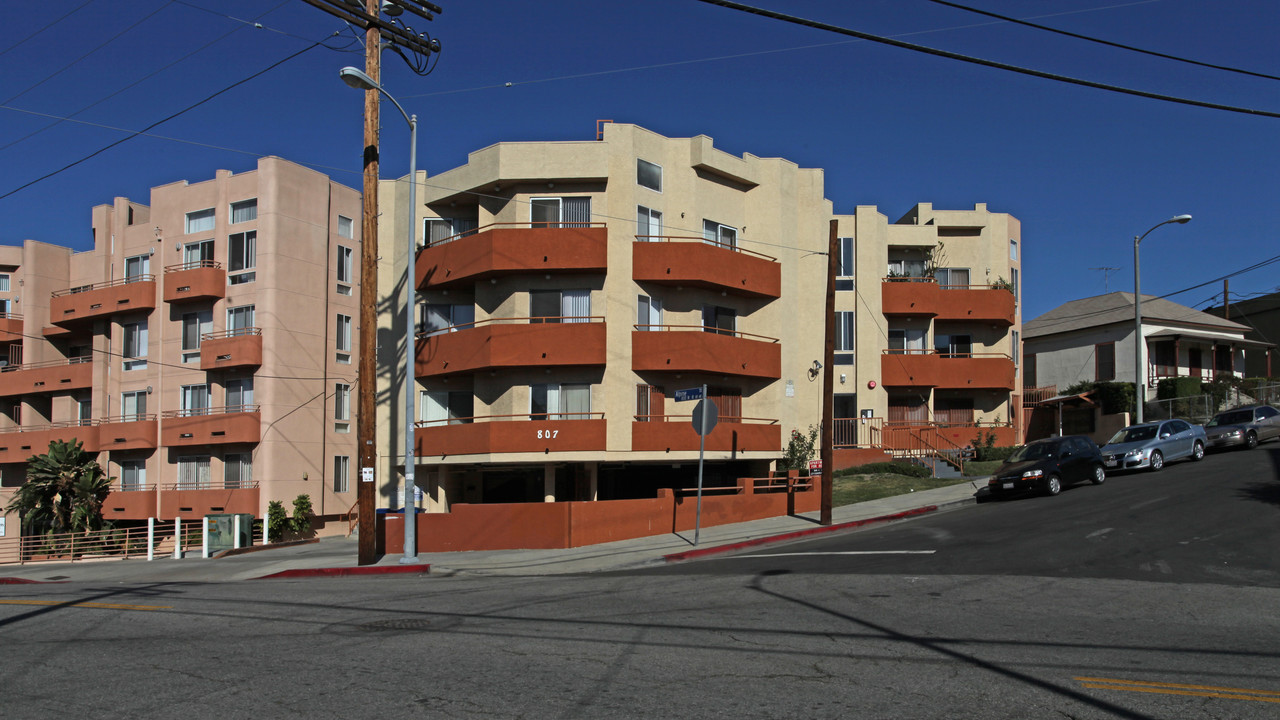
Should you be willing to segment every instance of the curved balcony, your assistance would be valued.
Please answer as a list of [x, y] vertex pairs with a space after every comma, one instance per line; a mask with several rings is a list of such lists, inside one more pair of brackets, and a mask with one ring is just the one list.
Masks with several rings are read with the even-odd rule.
[[248, 483], [238, 486], [227, 486], [221, 482], [202, 483], [179, 483], [163, 484], [159, 486], [159, 515], [166, 518], [179, 517], [185, 520], [200, 520], [211, 513], [224, 513], [260, 515], [260, 490], [257, 483]]
[[935, 351], [922, 351], [906, 353], [886, 350], [882, 356], [881, 368], [882, 384], [887, 387], [930, 387], [942, 389], [988, 389], [1012, 391], [1014, 387], [1015, 368], [1011, 357], [1000, 353], [939, 354]]
[[162, 412], [161, 442], [165, 447], [183, 447], [247, 443], [255, 444], [261, 441], [261, 425], [259, 405], [240, 405], [223, 407], [168, 411]]
[[601, 366], [606, 362], [606, 327], [603, 317], [574, 317], [570, 318], [506, 318], [483, 320], [419, 338], [416, 351], [415, 374], [420, 377], [441, 376], [460, 373], [507, 368], [534, 367]]
[[245, 367], [256, 367], [262, 364], [263, 348], [262, 328], [251, 327], [201, 335], [200, 356], [200, 369], [204, 371]]
[[191, 302], [223, 299], [226, 292], [226, 272], [219, 262], [209, 260], [202, 260], [164, 267], [164, 302], [176, 304]]
[[0, 313], [0, 342], [21, 342], [24, 327], [23, 316], [19, 314], [4, 313]]
[[415, 264], [415, 282], [418, 290], [443, 289], [462, 284], [504, 275], [537, 272], [604, 272], [607, 268], [607, 230], [603, 224], [595, 223], [568, 224], [526, 223], [500, 223], [435, 242], [419, 250]]
[[603, 413], [570, 413], [550, 414], [544, 419], [533, 419], [527, 414], [488, 416], [415, 423], [415, 455], [420, 458], [444, 458], [455, 455], [514, 453], [549, 453], [583, 451], [603, 452], [606, 448], [607, 425]]
[[156, 283], [154, 275], [147, 274], [55, 291], [51, 294], [50, 307], [50, 321], [56, 325], [74, 325], [78, 323], [107, 318], [119, 313], [154, 310], [156, 303]]
[[633, 279], [637, 281], [676, 286], [706, 288], [748, 297], [778, 298], [781, 294], [781, 266], [774, 257], [695, 237], [653, 236], [637, 236], [633, 249]]
[[[782, 451], [782, 437], [781, 428], [776, 419], [722, 417], [705, 439], [705, 447], [707, 451], [736, 453], [755, 452], [777, 453]], [[691, 415], [679, 416], [637, 416], [637, 420], [632, 423], [632, 452], [644, 452], [699, 451], [700, 439], [692, 424]]]
[[100, 451], [142, 449], [154, 449], [158, 447], [158, 429], [157, 416], [153, 414], [137, 414], [103, 418], [97, 421], [98, 431], [98, 445]]
[[1008, 327], [1015, 323], [1015, 298], [1010, 290], [997, 286], [939, 286], [933, 278], [920, 277], [896, 278], [885, 278], [882, 284], [882, 313], [887, 316], [905, 316], [930, 317], [938, 320], [959, 321], [978, 321]]
[[745, 333], [701, 326], [645, 325], [632, 332], [632, 369], [638, 372], [657, 371], [686, 372], [702, 372], [735, 376], [777, 379], [781, 377], [781, 348], [777, 339]]
[[25, 463], [31, 456], [46, 453], [52, 441], [80, 441], [87, 452], [97, 452], [99, 448], [99, 429], [93, 420], [58, 422], [42, 425], [12, 427], [0, 430], [0, 463]]
[[57, 393], [67, 391], [87, 389], [92, 387], [93, 365], [92, 356], [87, 356], [56, 361], [0, 366], [0, 396]]

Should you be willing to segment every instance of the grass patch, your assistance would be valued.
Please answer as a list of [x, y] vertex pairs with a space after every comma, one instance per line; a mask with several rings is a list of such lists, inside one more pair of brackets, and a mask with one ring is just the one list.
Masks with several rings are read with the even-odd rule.
[[969, 478], [922, 478], [886, 473], [838, 476], [833, 479], [832, 496], [832, 503], [835, 507], [959, 484], [969, 482]]
[[985, 476], [993, 474], [1004, 462], [1000, 460], [993, 460], [991, 461], [968, 461], [964, 463], [964, 474], [967, 476]]

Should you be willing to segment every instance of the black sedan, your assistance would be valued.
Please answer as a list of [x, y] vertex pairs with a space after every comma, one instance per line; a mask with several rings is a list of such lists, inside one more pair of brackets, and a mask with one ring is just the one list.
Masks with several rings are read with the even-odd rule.
[[990, 478], [988, 485], [991, 496], [1016, 492], [1037, 491], [1047, 495], [1057, 495], [1065, 485], [1087, 480], [1095, 484], [1102, 484], [1107, 479], [1102, 456], [1096, 444], [1087, 436], [1070, 436], [1043, 439], [1026, 444], [1009, 456]]

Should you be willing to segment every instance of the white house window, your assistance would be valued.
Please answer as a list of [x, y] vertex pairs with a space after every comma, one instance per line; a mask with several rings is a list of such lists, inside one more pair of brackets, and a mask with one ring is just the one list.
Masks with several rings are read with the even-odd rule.
[[337, 493], [344, 493], [349, 491], [350, 469], [350, 456], [334, 456], [333, 491]]
[[253, 488], [252, 474], [252, 456], [248, 453], [229, 453], [224, 456], [224, 489]]
[[178, 489], [185, 490], [205, 489], [209, 487], [211, 478], [210, 469], [210, 456], [205, 455], [201, 456], [183, 456], [178, 458]]
[[193, 313], [187, 313], [182, 316], [183, 326], [181, 348], [183, 352], [182, 357], [182, 363], [198, 361], [200, 356], [199, 350], [203, 335], [212, 332], [212, 310], [206, 310]]
[[1014, 239], [1010, 239], [1009, 243], [1010, 251], [1010, 259], [1016, 261], [1018, 260], [1018, 242]]
[[245, 334], [255, 326], [256, 305], [252, 304], [227, 308], [227, 320], [226, 324], [228, 335], [240, 335]]
[[147, 321], [136, 322], [123, 325], [123, 368], [125, 371], [145, 368], [147, 364], [147, 352], [148, 340]]
[[0, 292], [10, 292], [10, 274], [4, 273], [0, 273]]
[[234, 224], [252, 221], [257, 219], [257, 199], [253, 199], [231, 203], [231, 223]]
[[445, 304], [427, 303], [420, 305], [419, 331], [428, 334], [435, 334], [445, 332], [456, 332], [459, 326], [471, 326], [474, 322], [474, 304]]
[[149, 272], [150, 255], [140, 255], [131, 257], [125, 259], [125, 278], [127, 282], [134, 282], [147, 279]]
[[646, 161], [642, 159], [637, 159], [637, 182], [640, 186], [661, 192], [662, 190], [662, 167], [651, 162]]
[[212, 232], [214, 228], [215, 211], [212, 207], [207, 209], [186, 213], [186, 234], [191, 234], [201, 232]]
[[253, 378], [240, 378], [227, 381], [225, 387], [226, 400], [225, 405], [228, 412], [254, 412], [254, 385]]
[[552, 323], [574, 323], [589, 322], [591, 313], [591, 292], [587, 289], [566, 289], [564, 290], [530, 291], [530, 316], [533, 323], [547, 322]]
[[924, 353], [925, 331], [921, 329], [896, 329], [890, 328], [888, 332], [889, 344], [889, 352], [896, 354], [907, 354]]
[[121, 491], [140, 491], [146, 489], [146, 473], [145, 460], [136, 459], [120, 461]]
[[186, 385], [181, 387], [181, 416], [187, 416], [208, 415], [210, 392], [208, 384], [198, 384], [196, 385]]
[[353, 282], [353, 252], [352, 248], [344, 246], [338, 246], [337, 251], [337, 279], [338, 285], [337, 290], [338, 294], [351, 295], [351, 285]]
[[351, 360], [352, 328], [352, 316], [340, 314], [336, 318], [336, 326], [335, 330], [337, 355], [336, 359], [338, 363], [345, 364], [350, 364]]
[[474, 411], [474, 395], [469, 391], [428, 391], [424, 390], [419, 393], [419, 421], [435, 424], [468, 424], [473, 421]]
[[730, 249], [736, 249], [737, 245], [737, 233], [736, 228], [713, 221], [704, 219], [703, 224], [703, 230], [704, 238], [707, 243]]
[[353, 239], [353, 222], [352, 218], [339, 215], [337, 221], [337, 232], [340, 237], [348, 239]]
[[637, 330], [644, 331], [654, 331], [661, 330], [662, 320], [662, 306], [661, 299], [643, 295], [639, 295], [637, 301]]
[[656, 210], [642, 206], [637, 206], [637, 240], [648, 242], [658, 241], [662, 235], [662, 213]]
[[340, 421], [350, 421], [350, 385], [342, 383], [335, 384], [334, 403], [334, 419]]
[[940, 268], [935, 271], [935, 279], [938, 285], [944, 289], [967, 289], [970, 282], [970, 270], [967, 268]]
[[733, 335], [736, 330], [736, 313], [734, 309], [711, 305], [703, 305], [703, 331], [727, 335]]
[[558, 420], [589, 419], [591, 411], [591, 386], [587, 384], [551, 384], [530, 385], [530, 420]]
[[852, 352], [856, 350], [855, 313], [851, 311], [838, 311], [836, 315], [836, 328], [835, 351], [840, 352]]
[[424, 238], [426, 246], [433, 245], [474, 233], [478, 228], [478, 221], [470, 218], [424, 218]]
[[531, 198], [531, 224], [535, 227], [553, 228], [582, 227], [589, 226], [591, 215], [591, 197], [564, 197], [562, 198]]
[[186, 244], [183, 249], [183, 264], [186, 269], [202, 267], [211, 267], [214, 259], [214, 241], [210, 239]]
[[147, 394], [145, 390], [122, 393], [121, 404], [122, 419], [126, 421], [139, 420], [143, 419], [147, 412]]
[[256, 279], [256, 275], [253, 271], [256, 267], [256, 231], [247, 231], [229, 236], [229, 247], [228, 280], [231, 285], [252, 282]]

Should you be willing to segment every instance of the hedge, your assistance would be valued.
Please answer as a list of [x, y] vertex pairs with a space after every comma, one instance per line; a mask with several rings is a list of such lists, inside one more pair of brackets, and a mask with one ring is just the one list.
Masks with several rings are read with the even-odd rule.
[[932, 476], [929, 469], [923, 466], [904, 462], [877, 462], [843, 469], [836, 472], [834, 476], [840, 476], [862, 474], [895, 474], [923, 478]]

